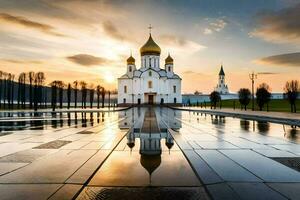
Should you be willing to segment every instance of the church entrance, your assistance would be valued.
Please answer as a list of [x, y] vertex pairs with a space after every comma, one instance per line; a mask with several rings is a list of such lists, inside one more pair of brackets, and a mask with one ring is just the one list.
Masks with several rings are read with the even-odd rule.
[[151, 106], [154, 102], [154, 95], [148, 95], [148, 104], [151, 104]]

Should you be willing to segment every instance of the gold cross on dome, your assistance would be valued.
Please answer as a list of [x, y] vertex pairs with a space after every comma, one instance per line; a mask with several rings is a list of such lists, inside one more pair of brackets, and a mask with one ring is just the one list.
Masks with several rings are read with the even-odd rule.
[[150, 23], [148, 28], [149, 30], [150, 35], [151, 33], [151, 29], [152, 31], [153, 27]]

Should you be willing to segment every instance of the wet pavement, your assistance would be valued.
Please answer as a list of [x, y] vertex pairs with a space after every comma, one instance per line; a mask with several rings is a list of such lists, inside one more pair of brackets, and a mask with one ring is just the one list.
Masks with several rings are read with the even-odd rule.
[[[0, 199], [147, 199], [298, 199], [300, 195], [300, 173], [295, 166], [300, 157], [300, 149], [299, 128], [274, 123], [242, 120], [237, 118], [223, 117], [158, 107], [142, 107], [116, 112], [106, 113], [102, 112], [90, 113], [63, 113], [53, 116], [42, 115], [33, 122], [28, 121], [28, 117], [13, 115], [7, 124], [3, 120], [0, 126]], [[14, 125], [18, 125], [18, 131]]]

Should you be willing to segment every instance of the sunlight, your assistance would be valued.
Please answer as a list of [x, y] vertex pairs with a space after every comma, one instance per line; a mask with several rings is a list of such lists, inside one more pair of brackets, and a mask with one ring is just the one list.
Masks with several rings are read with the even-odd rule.
[[106, 72], [105, 75], [104, 80], [108, 83], [113, 83], [115, 81], [115, 77], [110, 73], [112, 72]]

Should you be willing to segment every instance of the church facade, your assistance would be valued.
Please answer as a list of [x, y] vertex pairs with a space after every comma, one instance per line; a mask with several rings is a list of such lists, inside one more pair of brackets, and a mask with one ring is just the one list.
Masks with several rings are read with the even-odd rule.
[[141, 65], [138, 69], [135, 63], [135, 59], [131, 56], [127, 60], [127, 69], [125, 74], [118, 78], [118, 105], [135, 104], [182, 104], [181, 85], [181, 79], [178, 75], [174, 73], [174, 64], [173, 59], [170, 55], [165, 59], [164, 68], [161, 68], [160, 59], [161, 50], [159, 46], [155, 43], [150, 33], [148, 41], [142, 46], [140, 50], [141, 60]]
[[221, 67], [219, 74], [219, 78], [217, 86], [215, 87], [215, 91], [219, 92], [221, 95], [228, 94], [229, 94], [229, 90], [228, 87], [225, 82], [225, 75], [224, 70], [222, 64]]

